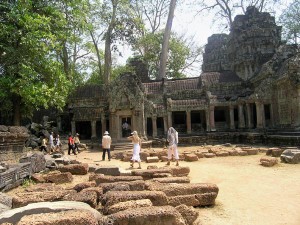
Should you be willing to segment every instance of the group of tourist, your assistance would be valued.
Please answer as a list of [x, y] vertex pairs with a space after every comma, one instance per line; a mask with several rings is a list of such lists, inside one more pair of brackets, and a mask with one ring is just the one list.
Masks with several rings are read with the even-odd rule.
[[[179, 156], [177, 147], [178, 143], [178, 132], [172, 127], [168, 128], [167, 140], [169, 144], [168, 149], [168, 161], [166, 165], [169, 165], [173, 154], [176, 161], [176, 166], [179, 166]], [[138, 135], [137, 131], [133, 131], [129, 137], [126, 138], [130, 140], [131, 140], [133, 144], [133, 155], [131, 159], [130, 167], [133, 168], [136, 161], [138, 164], [138, 169], [141, 169], [141, 164], [140, 153], [142, 141], [140, 137]], [[111, 142], [111, 138], [109, 135], [108, 131], [105, 131], [104, 135], [102, 139], [102, 161], [106, 160], [105, 159], [106, 151], [108, 155], [108, 158], [109, 162], [111, 158], [110, 151]]]
[[50, 132], [49, 138], [47, 140], [46, 136], [43, 137], [41, 145], [41, 151], [47, 153], [60, 152], [62, 144], [61, 143], [59, 134], [56, 134], [54, 138], [54, 136], [53, 132]]
[[[167, 140], [169, 144], [168, 149], [168, 161], [166, 165], [169, 165], [173, 154], [176, 161], [176, 166], [179, 166], [179, 156], [177, 147], [178, 143], [178, 133], [173, 127], [169, 127], [167, 135]], [[136, 161], [138, 164], [138, 169], [141, 169], [141, 162], [140, 155], [142, 140], [138, 135], [137, 131], [133, 131], [127, 139], [131, 140], [133, 144], [133, 155], [131, 159], [130, 167], [133, 168]], [[53, 132], [51, 132], [49, 136], [49, 151], [47, 151], [47, 138], [45, 137], [42, 139], [41, 150], [43, 153], [45, 150], [46, 153], [59, 152], [61, 151], [61, 142], [58, 134], [57, 133], [54, 139]], [[102, 140], [102, 161], [104, 161], [107, 152], [109, 162], [111, 160], [111, 156], [110, 152], [112, 140], [110, 136], [108, 131], [105, 131]], [[68, 138], [68, 156], [71, 152], [75, 155], [80, 152], [79, 147], [80, 141], [78, 132], [74, 137], [70, 134]]]

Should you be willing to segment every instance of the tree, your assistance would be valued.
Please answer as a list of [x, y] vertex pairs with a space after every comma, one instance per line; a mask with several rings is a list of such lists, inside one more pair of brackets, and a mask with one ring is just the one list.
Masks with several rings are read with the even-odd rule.
[[162, 48], [160, 60], [160, 68], [159, 70], [158, 79], [161, 79], [165, 77], [166, 71], [166, 66], [168, 57], [169, 41], [171, 33], [172, 24], [174, 16], [174, 13], [176, 5], [176, 0], [171, 0], [170, 5], [168, 18], [165, 29], [164, 34], [162, 46]]
[[280, 22], [283, 26], [283, 33], [286, 39], [291, 42], [295, 44], [298, 44], [298, 40], [300, 37], [300, 2], [296, 0], [292, 3], [291, 3], [287, 9], [283, 11], [282, 15], [280, 17]]
[[20, 125], [22, 116], [27, 116], [40, 107], [45, 107], [54, 106], [60, 108], [64, 106], [70, 85], [70, 83], [64, 73], [62, 63], [58, 62], [55, 53], [59, 47], [57, 37], [63, 34], [61, 30], [64, 19], [56, 7], [45, 1], [7, 1], [0, 2], [0, 63], [1, 67], [0, 76], [0, 99], [1, 105], [6, 105], [13, 114], [13, 125]]

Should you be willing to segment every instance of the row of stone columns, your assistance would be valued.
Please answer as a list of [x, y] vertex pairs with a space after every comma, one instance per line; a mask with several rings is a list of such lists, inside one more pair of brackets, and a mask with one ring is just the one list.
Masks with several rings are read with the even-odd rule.
[[[237, 105], [238, 109], [238, 128], [242, 129], [247, 128], [251, 129], [254, 128], [252, 111], [249, 103], [245, 104], [245, 105], [241, 103]], [[261, 129], [265, 127], [265, 119], [264, 104], [260, 102], [255, 102], [257, 119], [256, 124], [256, 128]], [[215, 110], [215, 106], [209, 106], [207, 110], [205, 110], [206, 124], [207, 131], [216, 131], [215, 122], [214, 112]], [[229, 126], [231, 130], [235, 130], [234, 111], [234, 105], [229, 105]], [[191, 124], [191, 110], [186, 110], [186, 120], [187, 134], [192, 133]], [[172, 112], [168, 112], [167, 117], [168, 118], [164, 118], [164, 129], [166, 133], [168, 127], [172, 127]], [[157, 117], [153, 115], [152, 119], [152, 123], [153, 137], [157, 136]], [[245, 113], [244, 115], [244, 105], [245, 107]], [[271, 119], [272, 122], [272, 116]]]

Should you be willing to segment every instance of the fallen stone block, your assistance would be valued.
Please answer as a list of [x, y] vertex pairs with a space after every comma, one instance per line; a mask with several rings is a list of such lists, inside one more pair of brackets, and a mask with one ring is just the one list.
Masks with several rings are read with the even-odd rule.
[[160, 158], [162, 162], [167, 162], [168, 161], [168, 157], [166, 156], [161, 156], [161, 158]]
[[254, 148], [250, 148], [248, 149], [243, 149], [243, 151], [246, 151], [248, 155], [257, 155], [258, 153], [258, 149]]
[[27, 215], [21, 218], [21, 219], [18, 223], [18, 225], [42, 225], [40, 224], [47, 225], [60, 225], [64, 224], [89, 225], [98, 225], [98, 223], [97, 219], [92, 216], [92, 214], [86, 211], [74, 210], [67, 210], [69, 211], [65, 211], [54, 213], [44, 213], [31, 215]]
[[96, 179], [96, 184], [98, 185], [102, 183], [110, 183], [124, 181], [128, 181], [143, 180], [143, 177], [141, 176], [102, 176], [97, 178]]
[[127, 170], [122, 168], [119, 168], [120, 176], [131, 176], [131, 170]]
[[38, 183], [40, 184], [33, 185], [26, 188], [25, 189], [26, 192], [35, 192], [52, 191], [62, 191], [65, 189], [61, 186], [59, 186], [53, 183]]
[[7, 207], [12, 208], [12, 198], [11, 196], [4, 193], [0, 192], [0, 203], [7, 206]]
[[155, 178], [152, 180], [158, 182], [163, 183], [190, 183], [190, 179], [187, 177], [169, 177], [165, 178]]
[[159, 158], [157, 156], [153, 156], [151, 157], [147, 157], [146, 159], [147, 163], [154, 163], [159, 162]]
[[225, 151], [218, 151], [217, 153], [216, 151], [216, 156], [219, 157], [225, 157], [229, 156], [229, 152]]
[[160, 206], [167, 205], [168, 203], [166, 194], [160, 191], [109, 191], [104, 194], [102, 200], [102, 205], [105, 205], [105, 207], [108, 207], [117, 203], [122, 202], [134, 200], [146, 199], [150, 199], [153, 205], [156, 206]]
[[171, 177], [172, 175], [168, 173], [155, 173], [154, 175], [153, 173], [152, 179], [157, 178], [162, 178]]
[[211, 158], [216, 157], [216, 154], [212, 153], [204, 153], [204, 157], [207, 158]]
[[140, 200], [135, 200], [123, 202], [118, 203], [108, 207], [104, 209], [104, 214], [108, 215], [111, 214], [116, 213], [120, 211], [123, 211], [129, 209], [133, 209], [142, 207], [146, 207], [153, 206], [151, 201], [148, 199], [142, 199]]
[[103, 193], [105, 193], [109, 191], [141, 191], [146, 189], [145, 181], [141, 180], [135, 180], [137, 181], [123, 182], [105, 183], [100, 184], [99, 186], [102, 187], [103, 191]]
[[190, 168], [188, 167], [176, 166], [172, 166], [168, 168], [171, 169], [172, 173], [172, 175], [177, 177], [188, 176], [189, 172], [190, 174]]
[[182, 204], [189, 206], [197, 207], [204, 206], [208, 206], [213, 205], [215, 204], [215, 200], [217, 196], [217, 193], [215, 192], [210, 192], [212, 193], [195, 194], [187, 195], [169, 196], [168, 197], [168, 201], [169, 205], [174, 206], [178, 206]]
[[161, 191], [163, 192], [168, 196], [191, 195], [196, 194], [213, 193], [211, 192], [218, 193], [219, 189], [216, 184], [200, 183], [179, 183], [181, 184], [173, 183], [166, 183], [162, 184], [157, 182], [148, 182], [146, 186], [148, 190], [155, 191]]
[[146, 169], [158, 169], [158, 166], [154, 165], [150, 165], [146, 167], [148, 168]]
[[237, 150], [233, 149], [232, 150], [228, 150], [229, 155], [232, 156], [238, 156], [239, 155]]
[[173, 207], [169, 206], [163, 206], [157, 207], [153, 206], [151, 207], [146, 207], [124, 210], [107, 216], [107, 220], [110, 221], [114, 221], [113, 224], [130, 224], [157, 225], [186, 225], [184, 220], [180, 213]]
[[[0, 203], [0, 214], [11, 209], [11, 208], [4, 204]], [[1, 224], [2, 224], [2, 223], [1, 222]]]
[[74, 201], [83, 202], [89, 204], [92, 208], [96, 208], [98, 204], [98, 196], [96, 192], [97, 191], [83, 191], [78, 193], [77, 193], [73, 195], [65, 195], [63, 198], [64, 201]]
[[281, 154], [280, 158], [282, 162], [294, 164], [300, 163], [300, 149], [287, 149]]
[[102, 166], [98, 167], [95, 171], [96, 174], [101, 174], [115, 176], [119, 176], [120, 174], [119, 167], [115, 166]]
[[71, 173], [69, 172], [65, 172], [61, 173], [50, 173], [44, 176], [44, 178], [46, 181], [47, 182], [58, 184], [69, 183], [73, 181], [73, 177]]
[[143, 161], [147, 161], [147, 158], [150, 157], [150, 153], [146, 152], [141, 152], [140, 155], [140, 159]]
[[270, 157], [266, 158], [268, 157], [264, 157], [260, 159], [260, 161], [261, 165], [267, 167], [271, 167], [278, 163], [278, 160], [277, 159], [273, 157]]
[[180, 205], [175, 207], [175, 208], [182, 216], [185, 220], [187, 225], [188, 224], [193, 224], [195, 220], [196, 220], [199, 215], [199, 212], [195, 210], [192, 206], [188, 206], [183, 204]]
[[191, 162], [196, 161], [198, 161], [198, 158], [196, 154], [186, 154], [185, 157], [185, 161]]
[[87, 192], [95, 192], [97, 195], [97, 204], [101, 201], [103, 193], [103, 191], [102, 187], [88, 187], [90, 188], [86, 188], [81, 191], [82, 193]]
[[149, 179], [153, 178], [154, 173], [155, 174], [162, 173], [167, 173], [172, 174], [172, 172], [170, 168], [160, 168], [158, 169], [142, 170], [134, 170], [132, 171], [132, 175], [137, 176], [141, 176], [145, 179]]
[[65, 197], [63, 196], [71, 195], [75, 195], [77, 192], [74, 190], [65, 190], [63, 191], [56, 191], [36, 192], [29, 192], [19, 193], [14, 196], [12, 200], [12, 208], [16, 208], [20, 207], [25, 206], [31, 203], [43, 202], [52, 201], [60, 201]]
[[237, 151], [239, 156], [247, 156], [249, 154], [245, 151], [241, 151], [243, 150], [239, 151], [240, 150]]
[[81, 164], [72, 164], [59, 167], [58, 170], [62, 172], [69, 172], [74, 175], [86, 175], [88, 173], [89, 167], [87, 163], [83, 163]]
[[[42, 202], [29, 204], [26, 206], [14, 209], [7, 211], [4, 213], [0, 213], [0, 224], [7, 223], [17, 224], [18, 221], [23, 217], [27, 215], [41, 214], [42, 213], [57, 212], [71, 210], [75, 210], [86, 211], [90, 213], [91, 213], [92, 217], [96, 218], [99, 222], [103, 216], [101, 213], [96, 210], [92, 208], [87, 204], [82, 202], [57, 201], [59, 202]], [[27, 223], [30, 224], [32, 223]]]
[[95, 187], [96, 186], [96, 182], [94, 181], [89, 181], [91, 182], [86, 182], [77, 184], [72, 188], [75, 190], [78, 192], [79, 192], [84, 189], [87, 188], [91, 187]]
[[285, 149], [275, 148], [269, 148], [266, 153], [266, 155], [274, 157], [280, 157], [284, 150]]
[[43, 178], [45, 177], [41, 174], [32, 174], [31, 176], [31, 180], [35, 182], [36, 183], [44, 183], [47, 181]]
[[92, 173], [89, 175], [89, 181], [94, 181], [98, 178], [100, 177], [104, 177], [106, 175], [102, 174], [98, 174]]
[[196, 152], [198, 151], [194, 152], [194, 154], [199, 158], [197, 159], [201, 158], [204, 158], [204, 156], [203, 152]]

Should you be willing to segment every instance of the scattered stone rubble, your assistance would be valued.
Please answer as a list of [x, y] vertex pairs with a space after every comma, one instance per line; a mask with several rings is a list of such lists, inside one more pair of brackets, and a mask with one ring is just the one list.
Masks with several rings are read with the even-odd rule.
[[[15, 224], [38, 224], [128, 224], [167, 224], [182, 225], [193, 224], [198, 217], [198, 213], [193, 207], [209, 206], [214, 205], [219, 189], [215, 184], [208, 184], [200, 183], [192, 184], [187, 176], [191, 170], [187, 167], [164, 167], [160, 168], [156, 167], [144, 170], [132, 170], [130, 174], [125, 176], [120, 175], [106, 175], [99, 173], [95, 173], [98, 168], [95, 168], [94, 172], [90, 172], [87, 164], [81, 163], [76, 164], [59, 165], [57, 170], [51, 171], [45, 174], [36, 173], [31, 177], [39, 177], [39, 183], [26, 188], [23, 192], [15, 193], [12, 197], [2, 192], [1, 199], [7, 199], [0, 202], [4, 207], [0, 207], [0, 223]], [[85, 174], [89, 174], [89, 182], [80, 183], [73, 186], [67, 185], [68, 186], [56, 185], [63, 183], [61, 178], [62, 174], [67, 174], [69, 178], [83, 173], [74, 172], [73, 169], [79, 171], [84, 171]], [[115, 168], [102, 166], [100, 171], [105, 171], [109, 174], [115, 173]], [[165, 174], [165, 177], [161, 177], [160, 174]], [[67, 178], [64, 182], [69, 182]], [[114, 172], [107, 172], [110, 170]]]

